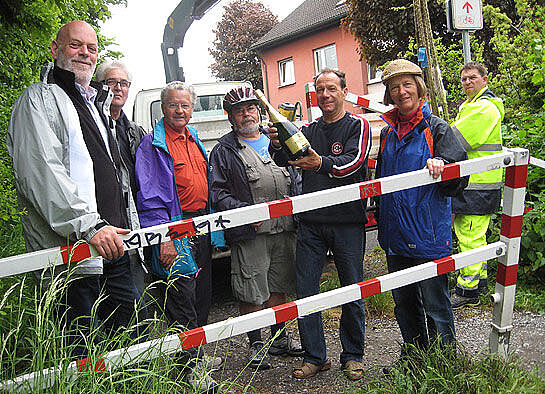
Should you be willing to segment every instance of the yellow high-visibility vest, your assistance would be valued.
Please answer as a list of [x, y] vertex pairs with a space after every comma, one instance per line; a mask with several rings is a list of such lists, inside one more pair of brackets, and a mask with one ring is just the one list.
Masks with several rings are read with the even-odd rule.
[[[478, 158], [502, 152], [502, 146], [501, 123], [504, 117], [505, 110], [502, 99], [495, 97], [493, 93], [485, 86], [473, 99], [468, 99], [460, 106], [458, 114], [455, 120], [452, 124], [452, 128], [466, 150], [469, 159]], [[502, 169], [496, 169], [490, 171], [471, 175], [468, 187], [464, 190], [496, 190], [501, 189], [502, 175]]]

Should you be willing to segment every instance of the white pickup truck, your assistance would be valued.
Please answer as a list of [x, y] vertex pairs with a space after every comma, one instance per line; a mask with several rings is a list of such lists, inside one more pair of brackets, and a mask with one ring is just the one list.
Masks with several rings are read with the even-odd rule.
[[[219, 138], [231, 130], [231, 126], [228, 120], [227, 115], [222, 106], [223, 98], [228, 91], [238, 86], [251, 86], [250, 82], [222, 81], [220, 82], [214, 82], [193, 84], [197, 96], [192, 117], [189, 124], [197, 129], [199, 136], [207, 151], [209, 153]], [[154, 126], [163, 116], [161, 108], [160, 96], [161, 88], [160, 88], [139, 91], [135, 98], [133, 109], [133, 120], [147, 132], [151, 132]]]

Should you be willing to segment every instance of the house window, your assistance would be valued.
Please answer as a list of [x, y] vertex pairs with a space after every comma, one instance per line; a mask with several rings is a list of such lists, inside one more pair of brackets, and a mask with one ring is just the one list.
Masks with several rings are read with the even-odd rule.
[[382, 71], [378, 69], [377, 69], [376, 65], [368, 63], [367, 67], [368, 71], [368, 81], [369, 83], [380, 82], [381, 80], [382, 75]]
[[314, 51], [315, 73], [318, 74], [322, 69], [327, 68], [337, 69], [338, 67], [337, 62], [336, 47], [335, 43], [315, 50]]
[[288, 85], [295, 83], [294, 67], [293, 58], [290, 58], [279, 61], [279, 66], [280, 86]]

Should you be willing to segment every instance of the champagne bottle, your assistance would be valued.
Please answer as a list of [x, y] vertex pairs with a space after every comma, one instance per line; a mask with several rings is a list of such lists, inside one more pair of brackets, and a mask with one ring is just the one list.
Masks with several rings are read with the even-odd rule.
[[271, 105], [260, 90], [255, 90], [255, 95], [265, 107], [269, 115], [269, 117], [274, 126], [278, 131], [278, 138], [283, 149], [289, 156], [290, 160], [296, 160], [306, 155], [310, 146], [309, 142], [300, 130], [291, 122]]

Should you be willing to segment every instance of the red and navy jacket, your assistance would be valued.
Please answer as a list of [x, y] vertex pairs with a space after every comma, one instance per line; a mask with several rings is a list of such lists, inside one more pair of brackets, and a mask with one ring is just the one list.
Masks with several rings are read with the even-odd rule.
[[[452, 220], [451, 197], [461, 192], [467, 185], [468, 177], [465, 177], [412, 188], [382, 195], [378, 198], [378, 237], [381, 247], [389, 254], [418, 258], [436, 259], [450, 255], [452, 251]], [[448, 123], [432, 114], [427, 102], [422, 101], [418, 114], [419, 121], [414, 128], [400, 140], [396, 131], [397, 107], [381, 116], [388, 125], [381, 132], [381, 142], [377, 164], [376, 178], [385, 177], [422, 169], [426, 167], [427, 158], [441, 158], [446, 164], [468, 159], [463, 147], [457, 139]]]
[[[303, 126], [302, 131], [313, 149], [321, 156], [322, 162], [321, 167], [316, 171], [302, 171], [302, 193], [308, 193], [365, 181], [367, 177], [367, 162], [371, 144], [370, 127], [368, 121], [356, 115], [347, 112], [341, 119], [332, 123], [326, 123], [320, 118], [307, 126]], [[344, 224], [364, 224], [368, 221], [365, 214], [366, 200], [360, 200], [305, 212], [298, 215], [300, 221], [309, 223]], [[287, 163], [287, 156], [283, 151], [279, 151], [269, 148], [276, 163], [282, 166]]]

